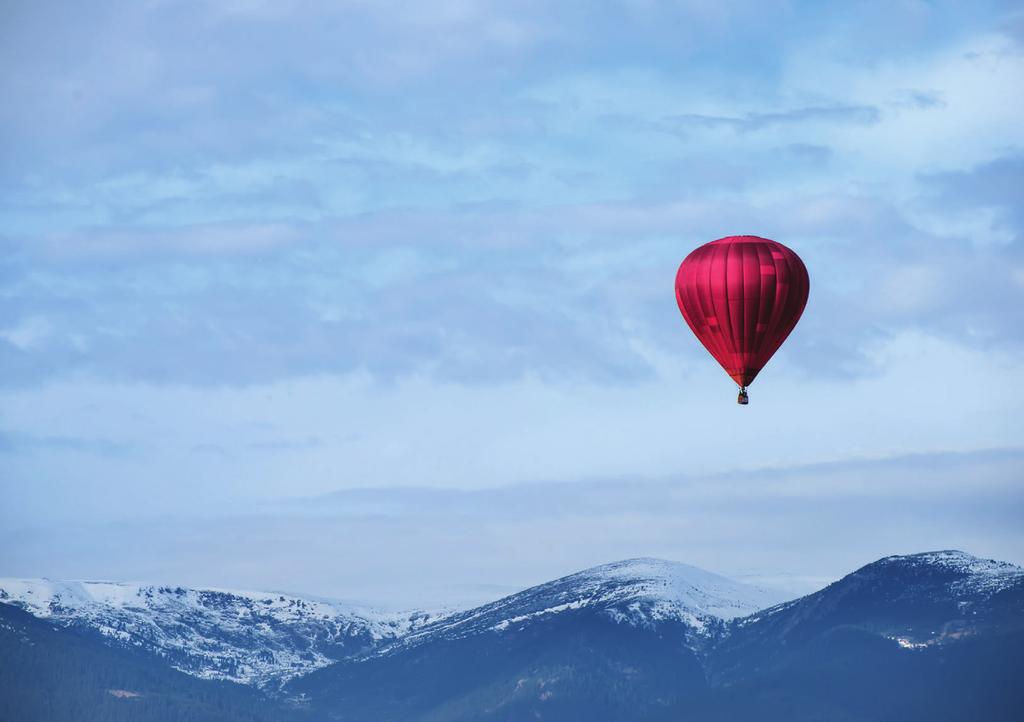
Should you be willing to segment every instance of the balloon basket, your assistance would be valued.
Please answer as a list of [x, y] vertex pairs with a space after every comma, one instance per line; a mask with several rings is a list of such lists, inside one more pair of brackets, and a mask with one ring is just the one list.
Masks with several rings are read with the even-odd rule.
[[741, 388], [738, 395], [737, 403], [741, 405], [748, 405], [749, 401], [748, 393], [745, 388]]

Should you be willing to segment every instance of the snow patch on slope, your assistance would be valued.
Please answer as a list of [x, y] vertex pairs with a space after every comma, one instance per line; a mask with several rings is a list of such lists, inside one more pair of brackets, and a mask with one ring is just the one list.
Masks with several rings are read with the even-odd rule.
[[440, 613], [384, 611], [331, 600], [299, 597], [291, 594], [95, 581], [54, 581], [43, 579], [0, 579], [0, 601], [17, 606], [40, 618], [49, 619], [60, 626], [87, 629], [124, 644], [145, 649], [166, 658], [174, 668], [204, 679], [219, 679], [264, 686], [307, 673], [386, 640], [394, 639], [441, 617]]

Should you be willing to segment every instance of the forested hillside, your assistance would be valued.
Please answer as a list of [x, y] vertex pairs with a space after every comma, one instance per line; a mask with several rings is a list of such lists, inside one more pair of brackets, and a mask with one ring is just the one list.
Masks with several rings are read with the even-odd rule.
[[127, 649], [109, 647], [102, 639], [54, 628], [49, 624], [9, 605], [0, 604], [0, 717], [3, 722], [213, 722], [286, 722], [294, 718], [292, 713], [269, 701], [256, 690], [231, 683], [200, 680], [172, 669], [157, 657]]

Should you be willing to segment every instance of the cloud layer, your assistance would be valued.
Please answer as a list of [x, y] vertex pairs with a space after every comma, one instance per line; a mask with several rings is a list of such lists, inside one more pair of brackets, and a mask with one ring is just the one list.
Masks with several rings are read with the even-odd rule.
[[[428, 4], [235, 1], [211, 4], [157, 1], [20, 5], [8, 9], [0, 33], [0, 478], [4, 524], [113, 518], [365, 487], [411, 486], [489, 488], [522, 482], [722, 472], [763, 466], [1017, 447], [1024, 336], [1024, 125], [1022, 17], [1012, 3], [613, 2], [601, 4], [447, 0]], [[811, 299], [800, 325], [754, 387], [754, 405], [742, 420], [726, 413], [730, 384], [682, 324], [670, 290], [677, 265], [694, 246], [734, 232], [770, 236], [796, 249], [811, 271]]]
[[196, 518], [127, 519], [101, 526], [80, 521], [64, 524], [44, 536], [24, 528], [2, 535], [6, 573], [20, 575], [112, 577], [174, 583], [297, 591], [401, 606], [477, 603], [599, 563], [643, 555], [682, 560], [729, 575], [768, 575], [798, 596], [882, 556], [950, 547], [962, 548], [979, 555], [1020, 562], [1024, 557], [1017, 523], [1024, 508], [1017, 471], [1024, 459], [1020, 449], [974, 454], [943, 454], [720, 475], [661, 479], [611, 479], [564, 484], [516, 485], [487, 490], [415, 489], [350, 490], [319, 497], [237, 507], [232, 513]]
[[1020, 104], [1009, 91], [1024, 65], [1000, 8], [886, 5], [886, 28], [904, 39], [895, 50], [878, 41], [875, 10], [732, 3], [618, 4], [597, 15], [584, 6], [502, 5], [459, 1], [420, 12], [358, 3], [314, 8], [241, 3], [218, 9], [159, 3], [78, 12], [22, 8], [8, 29], [1, 89], [12, 102], [0, 120], [8, 157], [3, 171], [7, 296], [0, 340], [7, 384], [34, 384], [75, 373], [143, 383], [250, 384], [320, 373], [370, 372], [384, 379], [423, 372], [466, 381], [519, 378], [527, 374], [627, 382], [656, 372], [637, 347], [698, 358], [700, 352], [680, 338], [664, 290], [679, 259], [694, 245], [731, 232], [758, 232], [794, 245], [811, 264], [815, 297], [793, 359], [813, 373], [865, 374], [864, 346], [892, 334], [920, 330], [1009, 349], [1018, 349], [1022, 295], [1019, 134]]

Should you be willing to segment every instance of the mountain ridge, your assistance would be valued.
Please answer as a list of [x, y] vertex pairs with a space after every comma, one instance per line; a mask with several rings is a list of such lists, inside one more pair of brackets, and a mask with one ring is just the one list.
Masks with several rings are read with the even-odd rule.
[[[737, 581], [686, 564], [648, 557], [627, 559], [585, 569], [470, 609], [435, 612], [393, 612], [328, 599], [281, 593], [104, 581], [0, 580], [0, 601], [27, 611], [66, 632], [149, 653], [174, 669], [199, 678], [240, 683], [275, 695], [317, 705], [345, 703], [372, 716], [377, 694], [398, 700], [385, 712], [400, 719], [444, 704], [441, 691], [465, 705], [481, 697], [507, 700], [509, 710], [538, 712], [537, 700], [546, 693], [577, 699], [619, 679], [632, 679], [635, 691], [607, 702], [624, 710], [651, 695], [662, 695], [669, 707], [695, 695], [712, 695], [717, 685], [749, 685], [769, 674], [787, 674], [830, 645], [866, 645], [892, 666], [912, 662], [900, 654], [952, 654], [995, 637], [1009, 639], [1024, 628], [1024, 569], [1011, 563], [979, 558], [954, 549], [884, 557], [859, 568], [815, 593], [778, 603], [771, 590]], [[499, 692], [511, 678], [525, 680], [523, 689]], [[573, 686], [581, 670], [592, 670], [581, 679], [608, 680]], [[459, 670], [463, 680], [454, 682], [444, 670]], [[425, 668], [438, 670], [433, 677], [421, 678]], [[571, 704], [560, 712], [571, 719]]]
[[699, 636], [709, 636], [721, 622], [756, 611], [780, 599], [781, 595], [759, 586], [742, 583], [687, 564], [649, 557], [638, 557], [591, 567], [527, 589], [469, 610], [454, 613], [412, 632], [376, 653], [388, 654], [399, 647], [416, 645], [440, 636], [451, 638], [489, 631], [503, 632], [516, 625], [563, 612], [593, 609], [605, 614], [617, 622], [650, 627], [666, 621], [680, 622], [688, 626]]
[[64, 627], [95, 634], [122, 645], [144, 649], [168, 660], [173, 668], [204, 679], [217, 679], [270, 688], [351, 657], [389, 653], [402, 646], [423, 643], [440, 634], [474, 633], [484, 627], [498, 633], [546, 615], [587, 607], [598, 610], [621, 623], [648, 625], [673, 620], [686, 624], [697, 648], [719, 631], [724, 620], [759, 609], [780, 598], [762, 587], [741, 583], [690, 565], [651, 557], [639, 557], [591, 567], [467, 610], [391, 611], [321, 597], [209, 587], [197, 588], [137, 582], [0, 578], [0, 600]]
[[[627, 611], [644, 595], [644, 584], [635, 585], [635, 571], [650, 560], [629, 560], [571, 575], [425, 627], [378, 652], [313, 672], [288, 684], [287, 691], [334, 719], [355, 722], [402, 720], [514, 722], [521, 719], [617, 720], [805, 722], [828, 720], [855, 722], [1018, 720], [1015, 710], [1024, 709], [1024, 690], [1009, 681], [1024, 670], [1024, 570], [1014, 565], [947, 550], [883, 558], [861, 567], [820, 591], [745, 615], [699, 627], [685, 614], [619, 616], [613, 613], [624, 600]], [[617, 565], [624, 570], [623, 584], [605, 595], [601, 588]], [[574, 596], [564, 597], [560, 584], [575, 588]]]
[[175, 669], [205, 679], [218, 679], [260, 686], [286, 681], [388, 639], [399, 636], [444, 613], [419, 611], [393, 612], [321, 598], [281, 593], [174, 586], [134, 582], [90, 581], [64, 581], [0, 578], [0, 601], [23, 609], [38, 618], [52, 620], [56, 625], [98, 635], [166, 657]]

